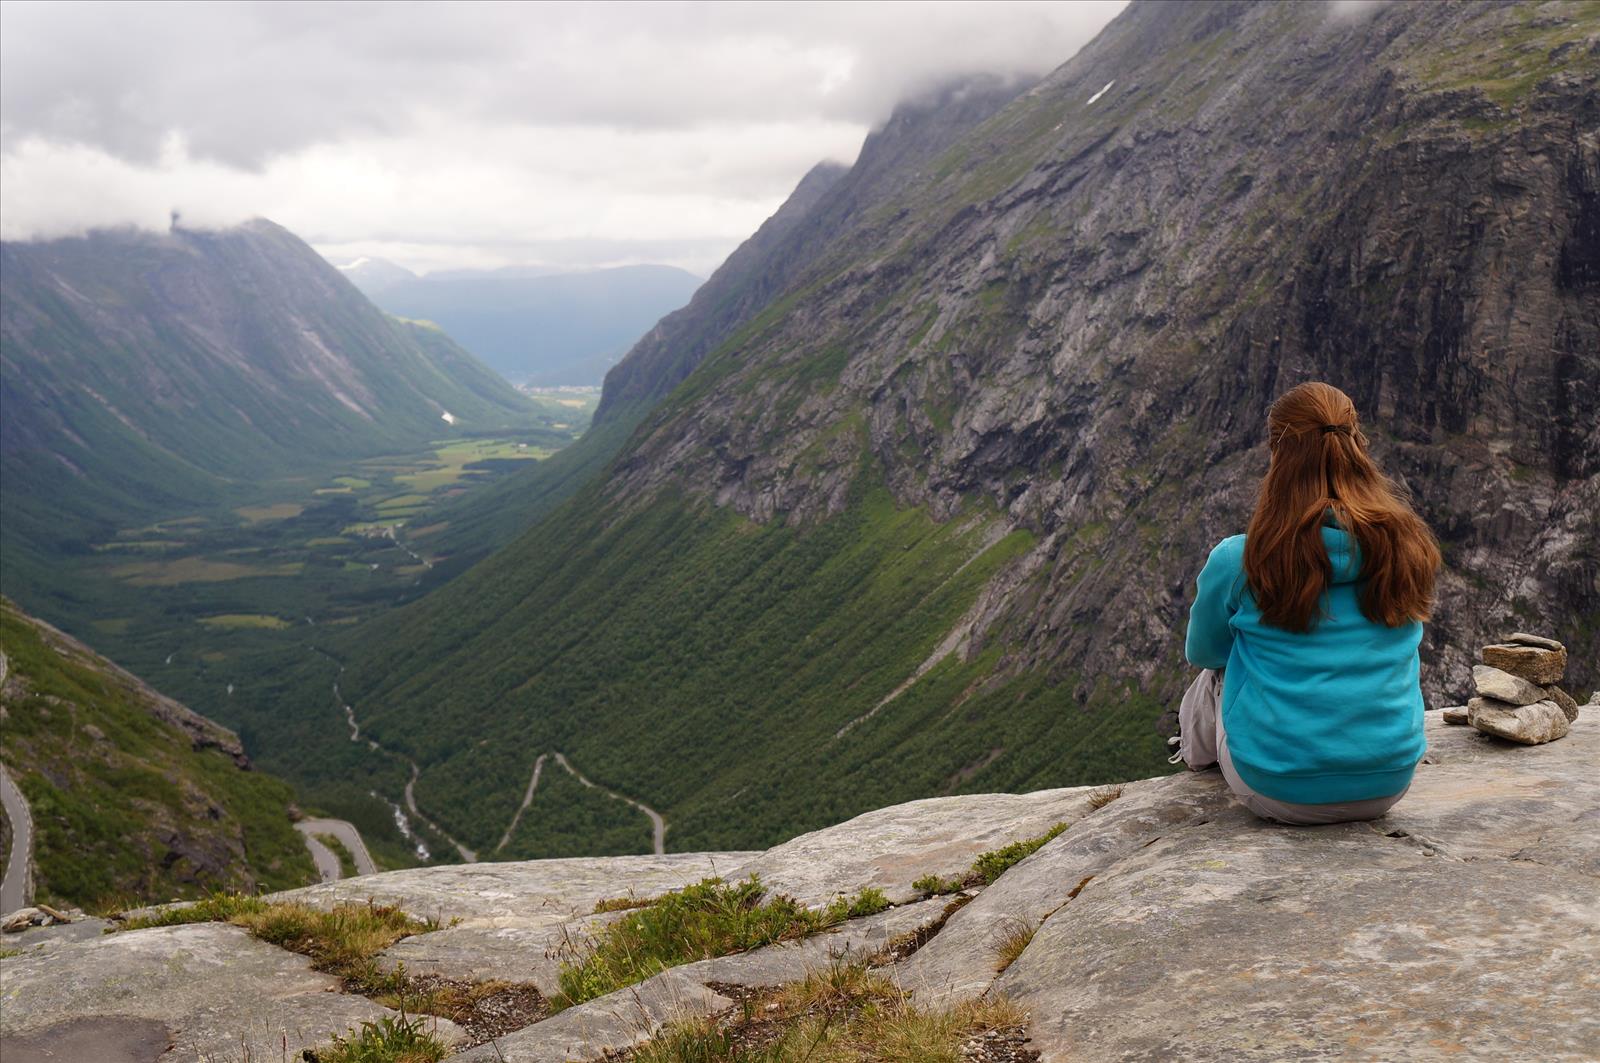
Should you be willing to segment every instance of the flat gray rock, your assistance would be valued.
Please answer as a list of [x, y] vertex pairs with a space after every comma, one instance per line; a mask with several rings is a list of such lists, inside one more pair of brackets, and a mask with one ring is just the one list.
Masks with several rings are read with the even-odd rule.
[[993, 987], [1029, 1010], [1031, 1045], [1048, 1060], [1155, 1059], [1274, 1061], [1289, 1059], [1431, 1060], [1446, 1059], [1592, 1060], [1600, 1057], [1600, 1016], [1592, 1004], [1600, 987], [1599, 880], [1570, 870], [1510, 860], [1457, 861], [1384, 836], [1368, 825], [1241, 830], [1237, 823], [1219, 821], [1165, 837], [1098, 876], [1042, 926], [1021, 956]]
[[708, 987], [708, 983], [747, 986], [773, 986], [798, 981], [844, 957], [866, 960], [881, 950], [893, 939], [929, 925], [940, 917], [944, 902], [931, 899], [849, 922], [831, 931], [807, 939], [674, 967], [643, 982], [566, 1010], [549, 1019], [457, 1056], [464, 1063], [557, 1063], [593, 1060], [643, 1044], [670, 1021], [710, 1015], [735, 1004]]
[[[1563, 741], [1535, 746], [1511, 745], [1471, 730], [1444, 726], [1429, 719], [1426, 726], [1428, 753], [1406, 797], [1373, 826], [1387, 833], [1404, 832], [1413, 844], [1460, 859], [1514, 859], [1515, 854], [1600, 813], [1600, 785], [1595, 765], [1600, 762], [1600, 719], [1574, 724]], [[1574, 841], [1587, 843], [1577, 862], [1552, 861], [1566, 866], [1589, 866], [1600, 861], [1600, 832], [1591, 832]]]
[[[1438, 713], [1424, 717], [1429, 750], [1406, 797], [1378, 821], [1357, 827], [1382, 840], [1372, 843], [1382, 848], [1398, 844], [1455, 861], [1530, 860], [1591, 875], [1600, 872], [1600, 788], [1594, 766], [1600, 759], [1600, 723], [1577, 724], [1563, 742], [1537, 746], [1508, 745], [1473, 730], [1446, 725]], [[1160, 837], [1192, 838], [1192, 862], [1212, 859], [1207, 839], [1185, 833], [1196, 824], [1208, 822], [1248, 838], [1263, 831], [1311, 836], [1331, 828], [1286, 828], [1260, 822], [1235, 803], [1218, 773], [1204, 771], [1127, 785], [1123, 797], [1078, 823], [1009, 872], [953, 916], [939, 934], [898, 968], [899, 981], [923, 1000], [945, 1001], [980, 995], [994, 983], [996, 942], [1019, 924], [1035, 928], [1053, 913], [1071, 908], [1071, 895]], [[1300, 869], [1310, 879], [1324, 869], [1313, 860]]]
[[103, 918], [85, 916], [70, 923], [57, 923], [49, 926], [31, 927], [25, 930], [6, 934], [0, 938], [0, 948], [10, 949], [26, 952], [35, 952], [74, 942], [99, 938], [114, 924]]
[[1468, 702], [1469, 724], [1481, 732], [1521, 744], [1534, 745], [1556, 741], [1567, 735], [1571, 722], [1559, 705], [1550, 701], [1540, 701], [1530, 704], [1516, 706], [1476, 696]]
[[843, 823], [794, 838], [735, 868], [728, 877], [737, 879], [755, 872], [770, 887], [810, 905], [822, 904], [840, 894], [851, 894], [867, 886], [881, 889], [892, 902], [901, 903], [921, 896], [910, 884], [924, 875], [961, 876], [980, 853], [1047, 832], [1056, 822], [1074, 822], [1090, 812], [1089, 797], [1099, 787], [1074, 787], [1023, 794], [994, 794], [931, 798], [868, 812]]
[[594, 928], [625, 915], [624, 911], [540, 926], [455, 926], [403, 939], [379, 956], [379, 966], [389, 971], [402, 965], [410, 975], [430, 974], [457, 980], [501, 980], [534, 984], [546, 998], [557, 992], [561, 963], [572, 960], [590, 945]]
[[[5, 1039], [8, 1062], [14, 1038], [38, 1051], [76, 1045], [136, 1046], [150, 1043], [156, 1022], [164, 1028], [172, 1047], [163, 1062], [235, 1059], [271, 1059], [298, 1058], [303, 1048], [312, 1047], [392, 1012], [361, 996], [340, 993], [338, 978], [313, 971], [304, 957], [251, 938], [243, 929], [218, 922], [121, 932], [0, 961], [0, 1033]], [[438, 1020], [441, 1039], [454, 1043], [462, 1033], [446, 1020]]]
[[943, 1004], [983, 994], [996, 978], [996, 947], [1001, 937], [1019, 925], [1036, 927], [1067, 902], [1082, 884], [1150, 842], [1195, 823], [1231, 813], [1230, 821], [1247, 828], [1251, 817], [1233, 803], [1218, 772], [1191, 773], [1125, 785], [1123, 796], [1073, 826], [1005, 874], [950, 918], [938, 935], [897, 968], [897, 980], [921, 1001]]
[[1480, 664], [1473, 667], [1474, 686], [1478, 695], [1513, 705], [1525, 705], [1545, 700], [1547, 696], [1542, 687], [1497, 668]]
[[557, 859], [407, 869], [316, 885], [271, 895], [271, 900], [291, 900], [326, 908], [345, 902], [365, 903], [369, 900], [399, 907], [411, 915], [469, 927], [536, 927], [556, 925], [591, 913], [599, 900], [629, 895], [649, 897], [693, 883], [716, 873], [727, 877], [728, 870], [755, 855], [747, 852]]

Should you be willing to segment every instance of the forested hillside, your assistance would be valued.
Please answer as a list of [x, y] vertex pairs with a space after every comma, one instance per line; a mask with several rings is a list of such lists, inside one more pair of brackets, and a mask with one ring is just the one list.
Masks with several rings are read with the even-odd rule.
[[896, 169], [881, 203], [833, 217], [810, 257], [759, 296], [703, 358], [664, 349], [651, 363], [684, 368], [634, 377], [681, 384], [652, 409], [607, 471], [502, 552], [422, 602], [329, 644], [348, 661], [344, 690], [375, 736], [421, 762], [418, 798], [463, 839], [491, 843], [510, 820], [537, 754], [561, 748], [593, 778], [665, 811], [672, 848], [756, 845], [893, 800], [929, 794], [1096, 782], [1159, 769], [1158, 719], [1186, 681], [1180, 649], [1191, 580], [1212, 543], [1243, 526], [1264, 461], [1265, 408], [1290, 383], [1326, 378], [1356, 398], [1381, 463], [1407, 485], [1446, 549], [1441, 601], [1423, 653], [1429, 696], [1459, 694], [1468, 648], [1511, 626], [1550, 632], [1573, 648], [1574, 685], [1592, 684], [1600, 647], [1600, 431], [1600, 240], [1600, 8], [1582, 3], [1349, 5], [1137, 2], [1065, 66], [937, 154]]
[[0, 599], [0, 646], [9, 668], [0, 696], [0, 753], [31, 807], [39, 899], [98, 910], [136, 902], [200, 896], [212, 891], [288, 888], [315, 880], [310, 858], [290, 819], [291, 790], [285, 783], [252, 767], [235, 735], [160, 694], [79, 643]]

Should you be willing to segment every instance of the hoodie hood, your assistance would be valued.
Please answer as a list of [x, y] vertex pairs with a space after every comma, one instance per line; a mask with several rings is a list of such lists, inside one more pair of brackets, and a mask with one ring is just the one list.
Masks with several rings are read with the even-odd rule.
[[1329, 559], [1332, 572], [1332, 582], [1336, 584], [1353, 583], [1359, 579], [1362, 566], [1362, 557], [1359, 544], [1353, 535], [1341, 528], [1324, 525], [1321, 529], [1323, 543]]

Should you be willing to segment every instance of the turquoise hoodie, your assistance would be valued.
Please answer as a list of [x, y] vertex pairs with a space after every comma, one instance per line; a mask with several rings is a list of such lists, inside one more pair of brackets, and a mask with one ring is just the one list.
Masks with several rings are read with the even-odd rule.
[[1221, 709], [1227, 747], [1240, 779], [1260, 794], [1280, 801], [1308, 804], [1354, 801], [1393, 795], [1405, 790], [1425, 749], [1418, 654], [1423, 625], [1414, 621], [1393, 629], [1365, 618], [1359, 607], [1360, 547], [1344, 529], [1323, 527], [1322, 535], [1333, 573], [1333, 583], [1323, 594], [1321, 615], [1309, 632], [1299, 633], [1265, 624], [1243, 573], [1244, 535], [1226, 538], [1213, 549], [1199, 577], [1186, 640], [1186, 657], [1196, 667], [1225, 670]]

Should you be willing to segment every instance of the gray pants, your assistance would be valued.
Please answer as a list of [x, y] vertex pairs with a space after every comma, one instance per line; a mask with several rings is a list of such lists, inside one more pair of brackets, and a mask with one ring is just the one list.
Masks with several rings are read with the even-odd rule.
[[1358, 801], [1324, 804], [1300, 804], [1278, 801], [1256, 793], [1239, 778], [1229, 754], [1220, 710], [1223, 676], [1221, 671], [1203, 670], [1185, 693], [1179, 709], [1180, 735], [1179, 752], [1183, 761], [1194, 772], [1218, 765], [1229, 788], [1245, 807], [1260, 817], [1293, 825], [1318, 825], [1378, 818], [1403, 797], [1406, 791], [1390, 796]]

